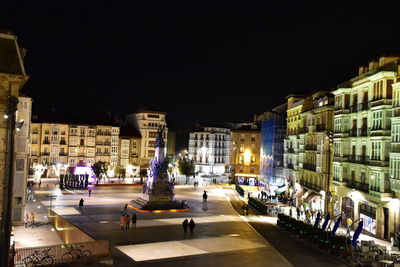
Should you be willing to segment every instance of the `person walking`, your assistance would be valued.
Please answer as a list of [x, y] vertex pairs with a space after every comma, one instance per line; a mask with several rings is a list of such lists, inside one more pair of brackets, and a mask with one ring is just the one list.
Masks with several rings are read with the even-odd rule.
[[135, 213], [133, 213], [132, 218], [132, 228], [134, 226], [136, 228], [137, 217]]
[[207, 196], [207, 191], [204, 191], [203, 196], [203, 201], [206, 202], [207, 202], [208, 194]]
[[35, 220], [35, 216], [33, 212], [32, 211], [29, 219], [31, 223], [31, 228], [34, 228]]
[[91, 195], [92, 189], [90, 187], [88, 190], [88, 196], [91, 197]]
[[125, 220], [125, 229], [128, 230], [129, 230], [130, 221], [131, 221], [130, 217], [127, 213]]
[[193, 232], [195, 227], [196, 227], [196, 225], [193, 219], [191, 219], [189, 223], [190, 235], [193, 236]]
[[298, 206], [296, 209], [297, 220], [301, 219], [300, 218], [300, 210]]
[[84, 201], [82, 197], [79, 202], [79, 209], [83, 210], [82, 209], [84, 204]]
[[185, 237], [187, 233], [187, 230], [189, 223], [187, 219], [185, 219], [182, 224], [184, 232]]
[[248, 210], [249, 212], [249, 205], [246, 205], [245, 208], [247, 217], [249, 215]]
[[120, 220], [120, 224], [121, 230], [123, 230], [125, 226], [125, 222], [126, 218], [124, 215], [121, 215]]
[[26, 229], [28, 227], [29, 217], [28, 213], [26, 213], [24, 219], [24, 225]]

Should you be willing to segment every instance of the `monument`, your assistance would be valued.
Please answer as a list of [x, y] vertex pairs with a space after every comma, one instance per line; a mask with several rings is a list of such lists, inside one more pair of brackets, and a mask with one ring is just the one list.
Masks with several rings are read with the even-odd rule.
[[174, 200], [173, 185], [169, 180], [168, 173], [168, 161], [165, 156], [165, 145], [163, 137], [165, 130], [165, 126], [163, 126], [158, 128], [158, 134], [156, 138], [155, 153], [155, 157], [150, 162], [150, 173], [145, 184], [143, 186], [143, 192], [141, 197], [135, 200], [131, 201], [131, 205], [143, 210], [158, 210], [181, 209], [186, 208], [180, 203]]

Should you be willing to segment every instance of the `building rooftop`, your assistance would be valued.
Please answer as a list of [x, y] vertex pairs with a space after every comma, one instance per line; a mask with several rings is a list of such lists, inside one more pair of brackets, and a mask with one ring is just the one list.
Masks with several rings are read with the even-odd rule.
[[162, 114], [167, 115], [167, 113], [163, 111], [160, 111], [150, 110], [146, 108], [140, 108], [136, 110], [135, 113], [149, 113]]
[[45, 111], [35, 112], [32, 116], [32, 123], [51, 123], [85, 125], [93, 125], [112, 126], [116, 126], [114, 127], [120, 126], [116, 118], [109, 113], [78, 113], [80, 114], [73, 113], [69, 113], [61, 112], [53, 110]]
[[0, 73], [13, 74], [21, 75], [25, 75], [25, 72], [23, 64], [22, 56], [23, 52], [18, 46], [17, 41], [17, 37], [11, 34], [0, 33]]
[[123, 137], [134, 137], [141, 138], [141, 136], [140, 132], [136, 127], [127, 125], [125, 125], [121, 127], [120, 132], [120, 136]]

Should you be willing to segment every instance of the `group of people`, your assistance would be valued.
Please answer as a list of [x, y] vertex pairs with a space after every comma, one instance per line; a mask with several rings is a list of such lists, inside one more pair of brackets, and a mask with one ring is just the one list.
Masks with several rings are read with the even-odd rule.
[[190, 234], [192, 237], [194, 230], [194, 229], [196, 226], [196, 225], [193, 219], [192, 220], [191, 218], [189, 223], [188, 219], [185, 219], [182, 224], [184, 232], [185, 237], [187, 234], [187, 230], [188, 226], [190, 230]]
[[24, 219], [24, 225], [26, 229], [29, 225], [32, 228], [34, 228], [35, 220], [35, 216], [33, 212], [29, 213], [31, 214], [26, 213]]
[[130, 217], [127, 210], [128, 206], [128, 204], [127, 203], [121, 211], [120, 224], [121, 229], [123, 230], [123, 229], [127, 230], [130, 228], [130, 224], [132, 223], [132, 227], [135, 227], [136, 229], [137, 217], [135, 213], [132, 214], [132, 217]]

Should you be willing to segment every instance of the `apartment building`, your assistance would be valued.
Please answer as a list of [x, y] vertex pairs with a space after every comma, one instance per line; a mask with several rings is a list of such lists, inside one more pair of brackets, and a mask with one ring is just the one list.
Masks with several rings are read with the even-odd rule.
[[284, 142], [284, 170], [285, 176], [291, 188], [290, 193], [294, 200], [297, 206], [302, 206], [306, 209], [319, 210], [324, 212], [329, 210], [329, 204], [327, 200], [330, 195], [331, 186], [330, 181], [332, 155], [331, 142], [331, 136], [333, 124], [333, 108], [334, 98], [331, 93], [324, 91], [320, 91], [308, 96], [294, 96], [292, 95], [288, 97], [287, 125], [287, 137]]
[[119, 161], [119, 166], [125, 169], [126, 177], [137, 176], [140, 169], [140, 159], [141, 137], [140, 132], [134, 127], [126, 125], [121, 127], [120, 136]]
[[335, 97], [334, 135], [333, 182], [334, 188], [333, 197], [335, 214], [343, 214], [344, 219], [350, 218], [354, 221], [363, 219], [365, 233], [389, 240], [391, 234], [399, 228], [398, 196], [399, 182], [400, 176], [398, 172], [399, 153], [398, 146], [398, 121], [397, 116], [399, 97], [398, 71], [400, 62], [398, 56], [383, 56], [378, 59], [371, 61], [368, 65], [359, 67], [359, 75], [340, 85], [333, 93]]
[[231, 141], [230, 145], [231, 151], [231, 163], [232, 173], [236, 183], [239, 184], [250, 185], [254, 186], [259, 185], [260, 179], [260, 125], [253, 123], [239, 125], [239, 127], [231, 130]]
[[126, 115], [126, 119], [127, 125], [136, 127], [139, 131], [141, 136], [140, 149], [140, 165], [144, 168], [149, 168], [149, 162], [155, 155], [155, 151], [156, 139], [158, 135], [158, 131], [159, 127], [165, 127], [164, 140], [166, 147], [168, 146], [167, 141], [168, 130], [166, 123], [166, 112], [143, 110], [139, 110], [135, 113]]
[[230, 172], [230, 150], [231, 136], [230, 129], [219, 127], [204, 127], [190, 133], [189, 144], [189, 158], [195, 160], [195, 171], [204, 174], [221, 174]]
[[287, 103], [273, 108], [271, 112], [265, 112], [262, 114], [255, 116], [255, 122], [260, 123], [261, 124], [260, 157], [260, 173], [262, 185], [269, 187], [270, 191], [281, 190], [279, 191], [284, 192], [288, 189], [284, 174], [284, 166], [283, 161], [284, 149], [284, 140], [286, 136], [286, 117]]
[[29, 97], [21, 94], [18, 98], [17, 114], [16, 118], [17, 124], [15, 135], [15, 157], [14, 170], [13, 199], [13, 216], [12, 220], [14, 224], [23, 224], [24, 211], [26, 200], [26, 188], [29, 164], [28, 166], [29, 147], [30, 139], [29, 133], [31, 118], [32, 99]]

